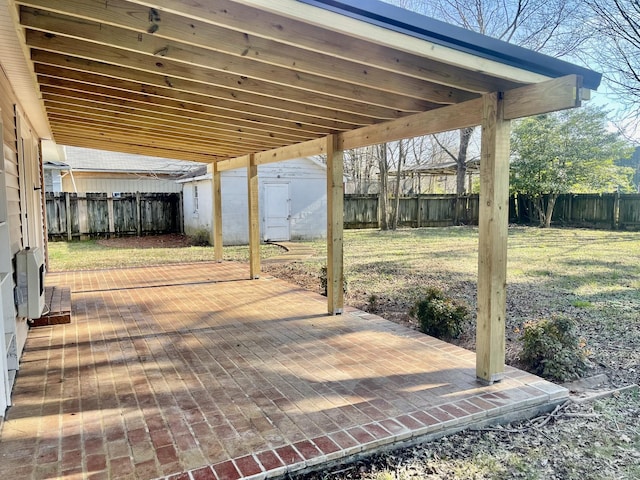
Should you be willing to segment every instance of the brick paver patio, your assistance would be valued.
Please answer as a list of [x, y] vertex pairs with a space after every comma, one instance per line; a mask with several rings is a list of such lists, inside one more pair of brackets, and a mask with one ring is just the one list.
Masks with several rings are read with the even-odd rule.
[[484, 387], [475, 381], [475, 354], [352, 308], [340, 316], [326, 316], [326, 299], [271, 277], [248, 281], [248, 266], [234, 263], [200, 264], [49, 274], [48, 283], [72, 288], [73, 318], [72, 324], [41, 327], [30, 332], [9, 412], [0, 436], [0, 478], [129, 479], [177, 478], [186, 480], [260, 478], [274, 476], [431, 434], [435, 435], [511, 416], [520, 416], [565, 399], [566, 390], [510, 367], [504, 382]]

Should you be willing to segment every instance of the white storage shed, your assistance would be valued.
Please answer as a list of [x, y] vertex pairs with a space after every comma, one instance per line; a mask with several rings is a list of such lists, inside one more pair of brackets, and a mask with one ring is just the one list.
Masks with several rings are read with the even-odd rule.
[[[262, 165], [258, 169], [260, 205], [260, 235], [263, 241], [305, 240], [326, 237], [326, 166], [313, 158], [300, 158], [284, 162]], [[243, 168], [221, 172], [223, 243], [227, 245], [247, 244], [249, 240], [248, 223], [248, 203], [247, 170]], [[184, 233], [192, 235], [205, 230], [210, 233], [212, 229], [212, 184], [211, 175], [204, 167], [177, 181], [183, 185], [184, 216]]]

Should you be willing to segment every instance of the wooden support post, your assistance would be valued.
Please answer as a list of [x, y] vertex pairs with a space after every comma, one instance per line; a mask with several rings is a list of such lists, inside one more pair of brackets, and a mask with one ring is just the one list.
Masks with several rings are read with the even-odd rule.
[[259, 201], [258, 166], [255, 162], [255, 158], [253, 154], [249, 156], [247, 168], [248, 194], [249, 240], [250, 274], [251, 279], [259, 278], [260, 272], [260, 240], [259, 217]]
[[214, 256], [216, 262], [222, 262], [223, 256], [223, 243], [222, 220], [222, 207], [221, 184], [221, 173], [218, 168], [216, 163], [211, 164], [212, 182], [212, 194], [213, 200], [212, 217], [212, 233], [211, 242], [214, 247]]
[[505, 120], [501, 94], [492, 93], [484, 96], [482, 123], [482, 137], [480, 175], [479, 236], [478, 273], [478, 300], [476, 350], [476, 375], [481, 382], [491, 383], [501, 380], [504, 375], [505, 347], [506, 279], [508, 224], [509, 162], [509, 150], [510, 122]]
[[336, 136], [330, 134], [327, 138], [327, 267], [327, 288], [328, 312], [332, 315], [341, 314], [344, 306], [343, 238], [344, 197], [343, 184], [343, 151], [339, 149]]

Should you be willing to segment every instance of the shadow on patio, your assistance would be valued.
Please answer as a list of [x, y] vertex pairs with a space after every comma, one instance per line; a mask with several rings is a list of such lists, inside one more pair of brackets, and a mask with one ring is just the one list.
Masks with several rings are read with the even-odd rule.
[[241, 477], [264, 478], [306, 468], [406, 441], [453, 432], [463, 428], [532, 414], [566, 399], [565, 389], [510, 367], [504, 380], [490, 387], [475, 382], [475, 354], [357, 310], [348, 308], [342, 316], [326, 316], [326, 299], [273, 278], [247, 281], [247, 265], [232, 263], [202, 263], [198, 264], [50, 274], [47, 282], [72, 288], [73, 316], [72, 324], [34, 329], [30, 333], [10, 409], [0, 437], [0, 478], [125, 478], [236, 479]]

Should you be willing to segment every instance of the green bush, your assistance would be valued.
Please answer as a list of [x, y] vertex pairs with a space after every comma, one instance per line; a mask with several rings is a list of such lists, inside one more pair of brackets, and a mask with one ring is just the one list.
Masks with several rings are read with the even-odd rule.
[[205, 229], [199, 229], [189, 236], [190, 240], [190, 244], [194, 246], [210, 246], [210, 232]]
[[544, 319], [526, 324], [522, 338], [523, 342], [523, 348], [520, 356], [520, 360], [526, 369], [547, 379], [563, 382], [577, 378], [585, 373], [589, 365], [588, 356], [589, 352], [585, 348], [584, 342], [577, 333], [576, 322], [571, 318], [564, 316], [555, 316], [549, 319]]
[[[319, 277], [321, 290], [323, 291], [322, 295], [327, 296], [327, 287], [328, 289], [327, 280], [327, 266], [323, 264], [320, 268]], [[348, 284], [346, 276], [345, 277], [343, 273], [343, 291], [346, 295], [347, 292]]]
[[410, 315], [419, 321], [420, 329], [423, 333], [442, 339], [447, 340], [459, 337], [463, 330], [464, 325], [469, 317], [469, 308], [464, 304], [449, 297], [440, 289], [433, 287], [429, 287], [424, 298], [417, 300], [410, 312]]

